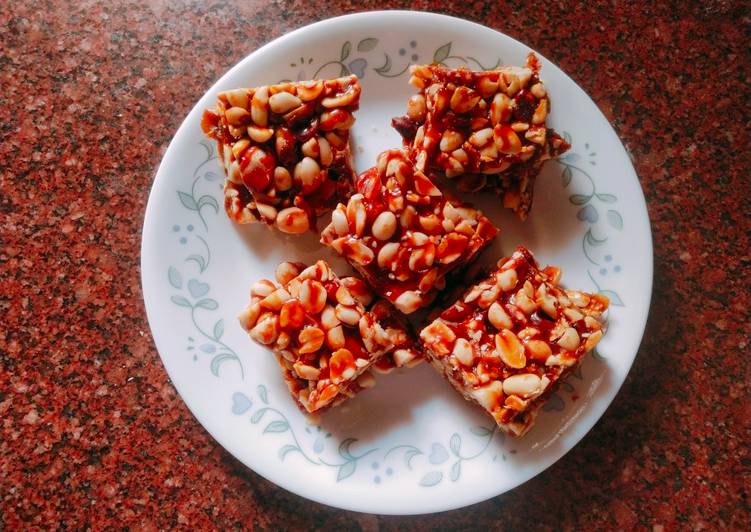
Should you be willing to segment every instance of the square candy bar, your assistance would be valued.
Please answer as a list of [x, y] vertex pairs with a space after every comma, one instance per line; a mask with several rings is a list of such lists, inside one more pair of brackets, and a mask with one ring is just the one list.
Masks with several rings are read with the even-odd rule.
[[374, 313], [367, 311], [341, 282], [325, 262], [319, 261], [314, 265], [304, 269], [296, 263], [284, 263], [276, 270], [280, 285], [266, 279], [256, 282], [251, 289], [251, 303], [239, 317], [241, 325], [247, 330], [251, 339], [270, 348], [276, 356], [291, 394], [300, 407], [307, 412], [316, 412], [344, 400], [358, 391], [374, 384], [372, 376], [367, 372], [380, 357], [408, 343], [409, 338], [406, 330], [381, 323]]
[[499, 262], [499, 266], [489, 277], [470, 288], [465, 294], [420, 333], [428, 359], [466, 399], [480, 405], [494, 418], [501, 430], [519, 437], [528, 430], [551, 388], [569, 373], [598, 342], [604, 334], [603, 314], [608, 307], [608, 298], [576, 291], [565, 291], [557, 286], [561, 271], [551, 266], [541, 271], [531, 253], [520, 247], [512, 256]]
[[408, 314], [431, 303], [437, 290], [443, 289], [446, 273], [462, 268], [475, 259], [496, 235], [497, 230], [480, 211], [447, 198], [423, 173], [415, 169], [403, 150], [389, 150], [379, 155], [377, 165], [363, 173], [357, 180], [356, 192], [345, 205], [340, 203], [332, 213], [332, 223], [322, 231], [321, 241], [346, 258], [379, 295], [395, 305], [401, 312]]
[[570, 147], [556, 132], [546, 126], [549, 104], [547, 92], [539, 77], [539, 61], [530, 53], [526, 67], [504, 67], [498, 70], [475, 72], [463, 68], [451, 69], [437, 65], [413, 66], [410, 82], [421, 91], [409, 99], [406, 116], [395, 118], [392, 123], [402, 136], [418, 169], [425, 172], [437, 171], [449, 178], [457, 178], [460, 191], [473, 192], [487, 188], [494, 189], [501, 195], [504, 206], [515, 211], [521, 219], [525, 219], [531, 207], [534, 181], [544, 161], [565, 151]]
[[216, 109], [204, 111], [202, 126], [204, 133], [218, 142], [219, 159], [225, 172], [225, 209], [232, 220], [239, 223], [262, 221], [286, 233], [301, 233], [315, 228], [316, 217], [334, 207], [338, 201], [345, 201], [351, 193], [354, 181], [349, 143], [349, 130], [354, 122], [353, 114], [358, 108], [361, 90], [356, 75], [342, 78], [285, 83], [248, 89], [243, 88], [219, 93]]

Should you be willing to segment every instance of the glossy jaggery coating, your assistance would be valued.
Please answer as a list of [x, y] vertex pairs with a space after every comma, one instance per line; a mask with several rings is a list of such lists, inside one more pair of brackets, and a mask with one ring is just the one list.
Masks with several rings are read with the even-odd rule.
[[[392, 345], [386, 332], [372, 327], [372, 317], [367, 316], [364, 308], [341, 283], [325, 262], [321, 261], [304, 269], [281, 285], [269, 280], [257, 281], [251, 289], [251, 303], [240, 316], [240, 323], [248, 332], [251, 339], [272, 349], [282, 367], [287, 384], [294, 398], [302, 408], [310, 412], [318, 411], [343, 398], [342, 392], [355, 386], [374, 361]], [[361, 321], [366, 335], [361, 334]], [[365, 386], [368, 382], [361, 382], [358, 386]]]
[[224, 188], [226, 212], [233, 221], [240, 223], [261, 221], [286, 233], [296, 234], [315, 228], [317, 217], [351, 195], [354, 179], [349, 142], [349, 129], [354, 122], [354, 113], [358, 108], [361, 89], [356, 75], [337, 79], [293, 82], [247, 89], [241, 88], [220, 93], [215, 108], [204, 112], [202, 126], [204, 133], [218, 143], [218, 157], [226, 176]]
[[503, 67], [497, 70], [475, 72], [464, 68], [452, 69], [438, 65], [413, 65], [410, 82], [421, 91], [409, 98], [406, 116], [395, 118], [392, 123], [402, 136], [405, 144], [418, 169], [427, 173], [437, 172], [448, 178], [458, 180], [458, 189], [472, 193], [484, 189], [494, 189], [500, 196], [504, 205], [525, 220], [531, 207], [535, 179], [545, 161], [561, 154], [571, 146], [559, 135], [545, 124], [550, 108], [548, 93], [539, 77], [539, 61], [530, 53], [525, 67]]
[[357, 181], [357, 191], [346, 204], [339, 204], [332, 214], [332, 223], [322, 231], [321, 241], [346, 258], [380, 296], [392, 303], [403, 313], [408, 314], [428, 305], [443, 287], [447, 273], [461, 268], [472, 262], [497, 234], [497, 230], [480, 211], [456, 201], [450, 200], [421, 172], [416, 170], [403, 150], [390, 150], [380, 154], [377, 165], [360, 175]]
[[584, 355], [598, 344], [604, 332], [603, 314], [608, 308], [608, 298], [572, 290], [566, 291], [557, 286], [561, 271], [551, 266], [541, 270], [530, 252], [521, 246], [510, 258], [499, 260], [499, 266], [487, 278], [473, 286], [420, 333], [428, 359], [465, 398], [481, 406], [493, 417], [501, 429], [513, 435], [523, 435], [531, 426], [538, 411], [552, 387], [579, 364]]
[[266, 279], [255, 282], [251, 290], [251, 302], [239, 317], [241, 325], [247, 330], [251, 339], [271, 349], [276, 356], [291, 394], [299, 406], [307, 412], [317, 412], [336, 404], [375, 384], [369, 370], [377, 363], [382, 366], [407, 364], [417, 357], [414, 347], [414, 335], [401, 322], [389, 319], [376, 307], [368, 311], [348, 287], [354, 285], [339, 278], [323, 260], [309, 267], [299, 263], [281, 263], [276, 272], [278, 284]]

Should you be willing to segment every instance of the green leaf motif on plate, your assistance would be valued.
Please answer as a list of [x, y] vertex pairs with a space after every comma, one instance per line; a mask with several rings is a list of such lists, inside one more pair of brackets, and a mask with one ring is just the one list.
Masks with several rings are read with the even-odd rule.
[[261, 421], [261, 420], [264, 416], [268, 410], [268, 408], [263, 408], [254, 413], [250, 420], [252, 424], [256, 424]]
[[221, 319], [215, 323], [213, 330], [213, 332], [215, 340], [220, 340], [224, 332], [224, 321], [225, 320]]
[[214, 310], [218, 309], [219, 305], [214, 299], [209, 298], [205, 298], [200, 300], [196, 303], [196, 307], [205, 309], [210, 310]]
[[376, 47], [378, 43], [378, 39], [370, 37], [371, 38], [365, 38], [360, 41], [357, 46], [357, 51], [362, 52], [367, 52], [371, 51]]
[[618, 211], [612, 209], [607, 211], [607, 220], [611, 226], [618, 230], [622, 230], [623, 226], [623, 221], [622, 217]]
[[439, 471], [431, 471], [423, 476], [419, 483], [422, 486], [427, 487], [431, 487], [436, 485], [441, 482], [443, 477], [443, 473]]
[[458, 457], [460, 457], [461, 438], [458, 433], [453, 433], [450, 439], [449, 446], [452, 452]]
[[264, 404], [268, 404], [268, 399], [267, 388], [263, 385], [262, 384], [257, 386], [257, 392], [260, 398]]
[[354, 474], [356, 470], [357, 464], [356, 460], [352, 460], [346, 462], [340, 466], [339, 466], [337, 474], [337, 482], [347, 478]]
[[351, 42], [346, 40], [341, 49], [340, 60], [343, 61], [347, 59], [350, 53], [351, 49]]
[[615, 195], [604, 193], [597, 193], [597, 198], [601, 201], [605, 203], [614, 203], [617, 201], [617, 197]]
[[435, 50], [433, 57], [433, 63], [441, 63], [450, 56], [451, 48], [452, 44], [453, 43], [449, 42]]
[[182, 191], [178, 191], [178, 195], [181, 202], [186, 208], [190, 210], [197, 211], [198, 209], [198, 205], [193, 197], [189, 194]]
[[168, 270], [168, 277], [170, 285], [177, 289], [181, 289], [183, 282], [182, 277], [178, 270], [171, 265]]
[[573, 173], [570, 167], [571, 166], [565, 166], [563, 171], [562, 174], [562, 178], [563, 186], [566, 187], [569, 185], [572, 179]]
[[286, 432], [289, 428], [289, 424], [285, 421], [281, 420], [277, 420], [271, 422], [264, 428], [263, 433], [281, 433]]
[[453, 464], [451, 468], [449, 478], [450, 476], [451, 481], [455, 482], [459, 479], [461, 472], [461, 465], [462, 461], [458, 460]]
[[169, 299], [175, 304], [179, 306], [188, 307], [192, 307], [192, 306], [188, 300], [184, 297], [182, 296], [174, 295]]
[[588, 195], [578, 194], [574, 194], [569, 197], [569, 201], [573, 204], [576, 205], [582, 205], [588, 202], [591, 198], [592, 197]]

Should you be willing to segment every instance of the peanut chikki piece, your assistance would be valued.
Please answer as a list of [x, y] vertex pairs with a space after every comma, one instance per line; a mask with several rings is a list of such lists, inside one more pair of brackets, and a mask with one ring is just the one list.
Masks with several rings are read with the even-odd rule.
[[349, 144], [349, 130], [355, 120], [353, 114], [358, 108], [361, 89], [356, 76], [334, 79], [285, 83], [248, 89], [242, 88], [220, 93], [215, 109], [203, 112], [202, 127], [204, 133], [218, 142], [219, 160], [225, 172], [225, 210], [233, 221], [240, 223], [261, 221], [286, 233], [302, 233], [315, 227], [316, 217], [350, 196], [355, 178]]
[[519, 437], [529, 429], [551, 388], [577, 366], [584, 355], [596, 346], [604, 332], [604, 321], [602, 315], [608, 307], [608, 298], [572, 290], [566, 291], [557, 286], [561, 271], [551, 266], [541, 270], [530, 252], [521, 247], [510, 257], [499, 261], [499, 266], [489, 277], [472, 287], [458, 300], [420, 333], [428, 359], [466, 399], [480, 405], [494, 418], [501, 430]]
[[447, 198], [423, 173], [415, 169], [403, 150], [389, 150], [379, 155], [377, 165], [363, 173], [357, 180], [356, 192], [345, 205], [340, 203], [332, 213], [332, 223], [322, 231], [321, 242], [331, 247], [347, 259], [379, 295], [395, 305], [401, 312], [408, 314], [430, 303], [438, 290], [443, 289], [446, 273], [465, 266], [477, 257], [481, 250], [495, 237], [497, 230], [480, 211]]
[[[340, 283], [348, 289], [350, 293], [366, 310], [374, 315], [377, 321], [382, 327], [393, 331], [393, 347], [377, 360], [372, 369], [380, 373], [388, 373], [397, 368], [404, 367], [412, 367], [420, 363], [424, 359], [413, 327], [402, 315], [395, 311], [393, 306], [387, 301], [376, 296], [368, 284], [358, 277], [348, 276], [339, 279]], [[283, 285], [306, 268], [305, 264], [298, 262], [281, 262], [276, 270], [276, 277], [278, 282]]]
[[459, 189], [466, 192], [492, 188], [502, 197], [503, 205], [512, 210], [522, 219], [526, 218], [531, 207], [534, 182], [543, 162], [566, 151], [570, 147], [556, 132], [545, 126], [550, 104], [546, 90], [539, 78], [539, 61], [530, 53], [525, 67], [504, 67], [498, 70], [475, 72], [463, 68], [451, 69], [436, 65], [412, 66], [410, 82], [421, 91], [409, 98], [406, 116], [395, 118], [392, 123], [402, 136], [418, 169], [425, 172], [440, 172], [448, 178], [457, 178]]
[[406, 330], [380, 322], [377, 315], [363, 307], [325, 262], [319, 261], [306, 269], [295, 263], [283, 263], [277, 271], [278, 284], [268, 280], [257, 281], [251, 289], [251, 304], [239, 315], [240, 322], [253, 340], [270, 348], [276, 356], [291, 394], [301, 408], [312, 413], [338, 403], [362, 389], [374, 385], [374, 381], [368, 370], [385, 354], [408, 344], [409, 338]]

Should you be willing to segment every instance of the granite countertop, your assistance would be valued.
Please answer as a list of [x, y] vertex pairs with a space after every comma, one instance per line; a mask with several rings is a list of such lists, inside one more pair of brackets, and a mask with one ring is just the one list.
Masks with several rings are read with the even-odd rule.
[[[55, 524], [68, 528], [140, 526], [151, 529], [180, 525], [303, 529], [554, 528], [610, 529], [751, 528], [751, 373], [749, 360], [749, 240], [751, 207], [748, 86], [751, 79], [748, 43], [751, 18], [738, 1], [649, 3], [610, 2], [588, 8], [581, 2], [552, 2], [539, 9], [523, 3], [463, 2], [445, 11], [501, 30], [540, 51], [573, 77], [603, 110], [632, 155], [647, 199], [654, 237], [655, 263], [654, 296], [645, 338], [628, 379], [614, 403], [588, 436], [557, 464], [516, 490], [465, 509], [421, 517], [380, 517], [336, 510], [292, 495], [251, 472], [222, 449], [193, 418], [171, 384], [155, 349], [144, 312], [139, 275], [139, 245], [144, 210], [157, 165], [183, 117], [215, 79], [257, 46], [320, 17], [380, 7], [406, 7], [403, 2], [284, 2], [232, 1], [212, 3], [115, 0], [110, 2], [45, 0], [41, 2], [9, 2], [0, 7], [0, 79], [2, 87], [0, 161], [0, 310], [0, 530]], [[420, 1], [413, 8], [446, 10], [444, 2]]]

